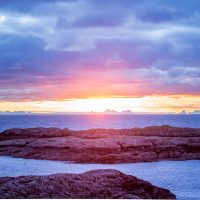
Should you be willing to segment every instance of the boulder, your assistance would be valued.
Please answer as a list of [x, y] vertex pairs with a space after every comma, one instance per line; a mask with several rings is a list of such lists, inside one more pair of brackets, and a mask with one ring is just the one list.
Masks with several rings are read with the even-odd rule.
[[7, 198], [12, 199], [25, 199], [37, 198], [41, 199], [46, 198], [46, 199], [53, 198], [61, 198], [80, 199], [84, 198], [89, 199], [103, 199], [107, 198], [126, 199], [174, 199], [177, 197], [168, 190], [154, 186], [150, 183], [146, 181], [141, 180], [133, 176], [126, 175], [118, 171], [110, 169], [111, 170], [95, 170], [80, 174], [57, 174], [45, 176], [32, 176], [10, 177], [0, 178], [0, 198], [3, 199]]

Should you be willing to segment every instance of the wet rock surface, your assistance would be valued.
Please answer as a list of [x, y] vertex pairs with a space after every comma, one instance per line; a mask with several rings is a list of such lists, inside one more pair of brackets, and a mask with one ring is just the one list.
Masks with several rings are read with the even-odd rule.
[[10, 155], [16, 157], [55, 160], [59, 160], [70, 161], [80, 163], [120, 163], [143, 162], [165, 160], [179, 160], [200, 159], [200, 129], [196, 128], [182, 128], [166, 126], [156, 126], [152, 127], [127, 129], [94, 129], [78, 131], [73, 131], [68, 129], [50, 128], [10, 129], [0, 133], [0, 155]]
[[176, 199], [175, 195], [168, 190], [157, 187], [146, 181], [140, 180], [133, 176], [126, 175], [118, 171], [114, 170], [95, 170], [80, 174], [57, 174], [45, 176], [30, 176], [12, 177], [8, 177], [0, 178], [0, 198], [4, 199], [5, 198], [57, 198], [115, 198], [138, 199]]

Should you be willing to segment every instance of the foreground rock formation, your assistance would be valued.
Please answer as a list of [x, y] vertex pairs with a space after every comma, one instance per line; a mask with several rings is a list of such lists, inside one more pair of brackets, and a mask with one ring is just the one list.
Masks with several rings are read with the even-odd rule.
[[149, 161], [168, 160], [177, 160], [200, 159], [200, 129], [186, 128], [181, 128], [166, 126], [160, 126], [156, 127], [137, 128], [129, 129], [95, 129], [79, 131], [73, 131], [68, 129], [50, 128], [11, 129], [5, 131], [0, 134], [0, 155], [9, 155], [17, 157], [41, 159], [60, 160], [71, 161], [81, 163], [114, 163], [137, 162]]
[[148, 182], [138, 179], [135, 177], [126, 175], [118, 171], [114, 170], [95, 170], [80, 174], [58, 174], [46, 176], [23, 176], [15, 178], [10, 177], [0, 178], [0, 198], [23, 198], [66, 198], [115, 198], [138, 199], [176, 199], [175, 195], [168, 190], [164, 189], [154, 186]]

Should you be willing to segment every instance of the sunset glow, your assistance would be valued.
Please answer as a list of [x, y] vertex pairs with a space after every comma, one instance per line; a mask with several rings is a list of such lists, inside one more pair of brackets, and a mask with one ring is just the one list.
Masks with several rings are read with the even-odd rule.
[[133, 98], [100, 98], [78, 99], [74, 99], [62, 101], [45, 101], [23, 102], [0, 102], [0, 110], [5, 111], [29, 111], [42, 113], [61, 112], [61, 113], [66, 112], [103, 112], [108, 109], [114, 110], [120, 112], [126, 110], [130, 110], [135, 113], [178, 113], [184, 110], [188, 112], [192, 112], [194, 110], [199, 109], [200, 99], [198, 96], [145, 96], [147, 97]]

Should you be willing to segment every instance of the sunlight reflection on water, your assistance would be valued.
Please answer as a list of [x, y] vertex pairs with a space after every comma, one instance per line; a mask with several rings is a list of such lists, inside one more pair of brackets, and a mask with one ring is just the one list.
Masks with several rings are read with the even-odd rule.
[[19, 127], [19, 128], [40, 127], [54, 127], [75, 129], [80, 130], [80, 129], [101, 128], [127, 128], [140, 127], [151, 126], [168, 125], [182, 127], [187, 127], [200, 128], [200, 115], [149, 115], [151, 114], [145, 115], [133, 115], [135, 114], [119, 115], [115, 114], [115, 115], [110, 114], [108, 115], [96, 115], [90, 114], [92, 115], [81, 114], [83, 115], [0, 115], [0, 131], [10, 128]]

